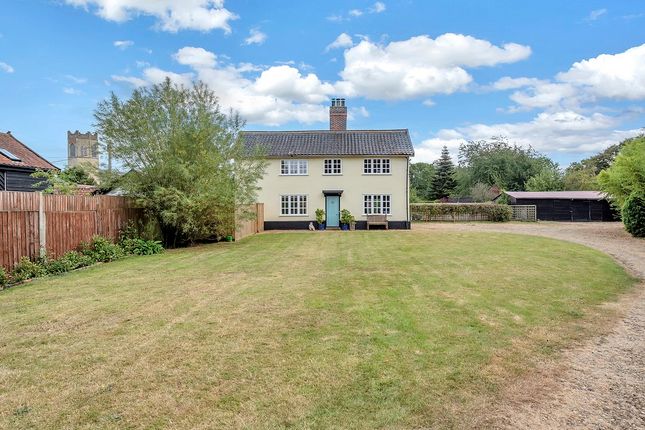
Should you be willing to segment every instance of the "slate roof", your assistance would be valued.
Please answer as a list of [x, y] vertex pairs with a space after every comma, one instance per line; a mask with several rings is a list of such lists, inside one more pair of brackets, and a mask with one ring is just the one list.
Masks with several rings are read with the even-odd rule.
[[399, 129], [395, 130], [356, 130], [334, 131], [326, 130], [304, 131], [251, 131], [243, 132], [244, 141], [247, 148], [251, 151], [258, 147], [263, 148], [267, 157], [306, 156], [353, 156], [414, 156], [414, 149], [407, 129]]
[[10, 133], [0, 133], [0, 148], [8, 151], [21, 160], [19, 161], [13, 160], [0, 152], [0, 166], [22, 167], [36, 169], [55, 169], [56, 167], [45, 159], [29, 148], [24, 144], [18, 140]]
[[599, 191], [562, 191], [540, 192], [513, 192], [505, 191], [506, 194], [516, 199], [557, 199], [580, 200], [602, 200], [606, 199], [606, 194]]

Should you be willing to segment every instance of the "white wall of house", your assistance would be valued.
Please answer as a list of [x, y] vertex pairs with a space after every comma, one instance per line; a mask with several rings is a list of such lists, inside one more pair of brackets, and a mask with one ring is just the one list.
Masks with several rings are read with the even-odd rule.
[[[322, 190], [344, 190], [340, 199], [340, 209], [348, 209], [355, 217], [357, 221], [365, 220], [364, 207], [364, 195], [390, 195], [390, 207], [389, 221], [408, 221], [408, 158], [388, 156], [331, 157], [312, 158], [296, 157], [291, 159], [308, 160], [307, 175], [282, 175], [281, 170], [281, 159], [270, 159], [263, 178], [259, 183], [258, 202], [264, 203], [264, 221], [315, 221], [315, 209], [325, 209], [325, 197]], [[307, 195], [307, 215], [285, 215], [281, 213], [282, 195]], [[364, 158], [386, 158], [390, 160], [390, 174], [364, 174]], [[341, 174], [324, 174], [324, 159], [342, 159]]]

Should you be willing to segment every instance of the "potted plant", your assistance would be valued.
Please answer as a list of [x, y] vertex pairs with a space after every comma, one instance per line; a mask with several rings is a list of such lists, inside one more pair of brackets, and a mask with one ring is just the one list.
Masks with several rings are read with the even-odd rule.
[[352, 214], [351, 219], [349, 225], [351, 231], [354, 231], [356, 228], [356, 221], [354, 216]]
[[320, 208], [315, 210], [316, 219], [318, 226], [319, 230], [325, 230], [325, 212], [324, 210]]
[[349, 210], [345, 209], [341, 209], [340, 216], [341, 228], [346, 231], [350, 229], [350, 225], [352, 221], [354, 218]]

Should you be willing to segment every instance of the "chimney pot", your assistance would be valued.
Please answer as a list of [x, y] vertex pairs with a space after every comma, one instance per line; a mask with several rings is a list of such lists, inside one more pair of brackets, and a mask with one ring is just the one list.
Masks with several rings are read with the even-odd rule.
[[330, 131], [343, 131], [347, 130], [347, 109], [344, 98], [331, 98], [331, 105], [329, 109], [330, 117]]

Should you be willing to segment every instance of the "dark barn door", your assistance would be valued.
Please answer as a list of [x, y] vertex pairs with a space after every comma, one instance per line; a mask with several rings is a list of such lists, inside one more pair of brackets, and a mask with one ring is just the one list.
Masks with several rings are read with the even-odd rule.
[[586, 200], [572, 200], [570, 204], [571, 204], [572, 217], [572, 221], [591, 221], [591, 208], [590, 201]]

